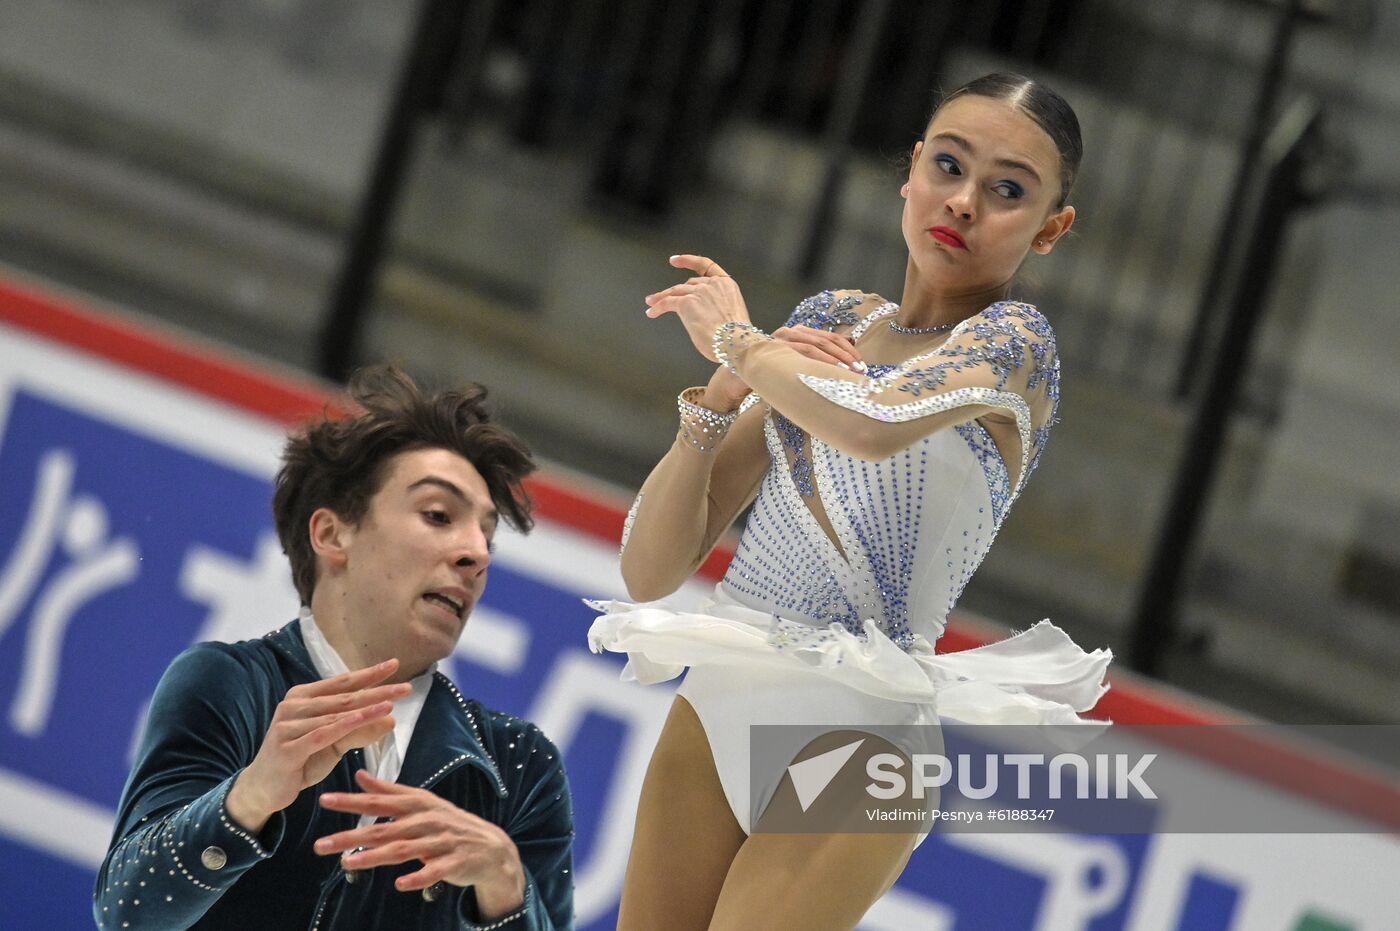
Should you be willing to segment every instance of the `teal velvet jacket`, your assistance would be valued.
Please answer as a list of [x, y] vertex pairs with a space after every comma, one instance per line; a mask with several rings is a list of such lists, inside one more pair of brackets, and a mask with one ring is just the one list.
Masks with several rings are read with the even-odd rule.
[[572, 815], [569, 790], [558, 749], [533, 725], [465, 698], [443, 674], [436, 675], [415, 728], [398, 781], [427, 789], [504, 829], [516, 843], [527, 874], [524, 907], [493, 922], [480, 921], [471, 889], [440, 884], [435, 895], [395, 890], [393, 880], [422, 866], [415, 862], [346, 874], [336, 856], [319, 856], [312, 850], [316, 838], [355, 827], [359, 816], [320, 808], [320, 793], [358, 791], [352, 773], [364, 765], [362, 751], [349, 752], [323, 782], [304, 791], [254, 838], [227, 815], [224, 798], [238, 773], [252, 761], [279, 703], [290, 687], [318, 679], [295, 622], [260, 639], [233, 644], [201, 643], [177, 657], [163, 677], [152, 700], [139, 755], [123, 793], [112, 843], [97, 878], [93, 910], [99, 929], [259, 929], [265, 931], [368, 929], [452, 929], [456, 931], [566, 931], [573, 928]]

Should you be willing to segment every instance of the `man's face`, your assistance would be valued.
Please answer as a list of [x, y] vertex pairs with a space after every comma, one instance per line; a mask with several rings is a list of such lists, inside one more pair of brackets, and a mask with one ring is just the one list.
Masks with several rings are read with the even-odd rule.
[[498, 516], [484, 479], [472, 464], [455, 452], [434, 448], [401, 453], [387, 463], [385, 478], [358, 526], [345, 528], [344, 562], [346, 631], [362, 656], [401, 658], [400, 679], [417, 674], [453, 651], [468, 616], [484, 590]]

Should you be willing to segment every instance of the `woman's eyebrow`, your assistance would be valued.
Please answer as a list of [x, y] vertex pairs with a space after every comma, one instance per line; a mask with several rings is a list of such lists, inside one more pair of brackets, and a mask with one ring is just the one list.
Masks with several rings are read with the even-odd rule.
[[[1004, 167], [1023, 171], [1027, 173], [1038, 182], [1042, 179], [1032, 166], [1019, 160], [1001, 158], [995, 160], [994, 164]], [[965, 138], [953, 132], [945, 131], [937, 134], [931, 138], [948, 140], [962, 147], [972, 156], [976, 157], [976, 150]]]

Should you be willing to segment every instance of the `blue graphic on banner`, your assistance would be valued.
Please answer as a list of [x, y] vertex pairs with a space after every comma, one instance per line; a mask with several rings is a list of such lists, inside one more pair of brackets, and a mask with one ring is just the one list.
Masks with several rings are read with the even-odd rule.
[[[1019, 798], [1016, 781], [1003, 761], [996, 790], [982, 804], [991, 809], [1055, 809], [1060, 831], [1040, 834], [1029, 844], [1023, 834], [988, 831], [935, 832], [918, 852], [899, 884], [949, 906], [956, 916], [977, 916], [978, 927], [1013, 928], [1070, 928], [1100, 931], [1125, 928], [1128, 910], [1160, 811], [1154, 803], [1130, 797], [1075, 806], [1072, 793], [1052, 802], [1044, 763], [1027, 767], [1028, 795]], [[977, 726], [953, 725], [942, 728], [943, 746], [938, 750], [949, 758], [979, 760], [1006, 748], [984, 741]], [[1104, 826], [1103, 806], [1111, 805], [1113, 833], [1069, 833], [1065, 828], [1082, 826], [1086, 821]], [[956, 809], [966, 807], [966, 799], [950, 786], [944, 789], [944, 804]], [[987, 774], [979, 770], [969, 785], [984, 786]], [[1098, 779], [1088, 780], [1090, 792], [1097, 794]], [[1059, 786], [1072, 786], [1072, 777], [1066, 777]], [[977, 768], [962, 764], [968, 773]], [[1111, 778], [1104, 793], [1112, 791]]]
[[125, 777], [125, 765], [142, 709], [170, 658], [194, 641], [219, 633], [205, 628], [217, 609], [195, 585], [202, 556], [221, 554], [246, 562], [269, 523], [269, 483], [19, 391], [13, 399], [0, 452], [0, 553], [9, 554], [0, 575], [0, 753], [7, 768], [91, 802], [114, 808]]
[[1240, 897], [1240, 887], [1216, 878], [1199, 874], [1192, 876], [1186, 903], [1182, 910], [1182, 926], [1201, 931], [1225, 931], [1231, 927]]

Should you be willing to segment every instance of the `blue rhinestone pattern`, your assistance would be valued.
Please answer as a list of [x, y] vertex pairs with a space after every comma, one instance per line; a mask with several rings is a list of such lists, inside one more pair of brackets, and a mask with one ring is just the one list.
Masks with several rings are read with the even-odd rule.
[[803, 501], [785, 463], [782, 442], [770, 416], [763, 424], [771, 465], [762, 482], [735, 555], [726, 574], [724, 583], [735, 593], [774, 611], [793, 614], [822, 624], [838, 621], [853, 633], [861, 634], [858, 613], [845, 587], [846, 562]]
[[789, 327], [796, 326], [804, 326], [833, 332], [838, 326], [854, 326], [861, 320], [853, 309], [864, 302], [863, 295], [853, 295], [837, 299], [833, 291], [826, 290], [805, 299], [798, 304], [784, 325]]
[[[1027, 378], [1026, 389], [1028, 393], [1053, 382], [1053, 397], [1058, 397], [1058, 356], [1055, 350], [1053, 332], [1044, 317], [1033, 307], [1015, 302], [998, 302], [962, 322], [954, 329], [947, 342], [928, 353], [910, 360], [901, 367], [908, 378], [898, 389], [919, 397], [925, 391], [938, 388], [945, 384], [949, 372], [961, 372], [972, 367], [987, 367], [996, 377], [996, 390], [1004, 390], [1012, 373], [1023, 367], [1029, 354], [1032, 369]], [[959, 336], [969, 336], [970, 340], [962, 341]]]
[[[881, 420], [898, 423], [968, 404], [991, 404], [1015, 415], [1021, 442], [1020, 476], [1013, 487], [1008, 466], [986, 429], [976, 421], [936, 432], [878, 463], [854, 458], [812, 437], [774, 410], [763, 421], [770, 464], [724, 584], [741, 600], [775, 615], [771, 640], [778, 649], [829, 639], [839, 627], [862, 639], [869, 621], [904, 650], [941, 635], [947, 616], [980, 564], [1045, 445], [1058, 406], [1060, 370], [1049, 323], [1031, 306], [1005, 301], [961, 322], [943, 346], [897, 365], [872, 365], [862, 382], [800, 375], [805, 384], [836, 404]], [[853, 322], [830, 291], [799, 304], [788, 325], [852, 326], [856, 338], [874, 321], [896, 313], [897, 305], [885, 304]], [[1020, 392], [1045, 391], [1051, 401], [1051, 416], [1043, 426], [1032, 430], [1030, 405]], [[912, 396], [897, 403], [877, 403], [872, 396], [895, 389]], [[822, 528], [818, 515], [830, 522], [831, 536]]]
[[[863, 321], [853, 309], [864, 303], [864, 296], [857, 294], [838, 299], [832, 290], [825, 290], [800, 302], [785, 323], [785, 327], [802, 326], [834, 332], [839, 327], [856, 326]], [[814, 493], [812, 465], [806, 453], [806, 436], [804, 431], [786, 417], [774, 412], [774, 421], [784, 444], [791, 453], [791, 472], [800, 494], [805, 498], [811, 498]]]
[[[1013, 499], [1038, 463], [1058, 411], [1060, 368], [1051, 325], [1034, 307], [1017, 302], [998, 302], [958, 324], [945, 343], [888, 371], [856, 382], [800, 374], [803, 383], [835, 404], [884, 422], [905, 422], [953, 408], [978, 403], [1006, 409], [1015, 417], [1021, 442], [1021, 460]], [[1026, 365], [1024, 388], [1027, 394], [1044, 390], [1051, 403], [1050, 416], [1042, 427], [1032, 430], [1030, 406], [1021, 394], [1006, 389], [1013, 373], [1019, 374]], [[892, 390], [912, 395], [915, 400], [879, 404], [873, 398]], [[963, 388], [948, 384], [950, 375], [964, 375], [959, 382], [981, 381]]]
[[790, 452], [792, 457], [790, 469], [792, 477], [800, 495], [805, 498], [811, 498], [814, 493], [812, 465], [806, 454], [805, 445], [806, 434], [803, 430], [786, 417], [775, 411], [771, 414], [773, 422], [784, 445]]
[[954, 427], [955, 431], [964, 439], [983, 470], [991, 498], [993, 526], [999, 528], [1011, 501], [1011, 489], [1009, 471], [998, 449], [986, 429], [979, 423], [974, 421]]
[[878, 464], [848, 456], [814, 438], [812, 446], [821, 479], [823, 500], [831, 505], [827, 514], [853, 565], [852, 581], [858, 605], [866, 615], [875, 617], [881, 630], [904, 650], [913, 645], [908, 596], [920, 535], [919, 510], [925, 494], [925, 478], [928, 462], [928, 444], [919, 443]]

